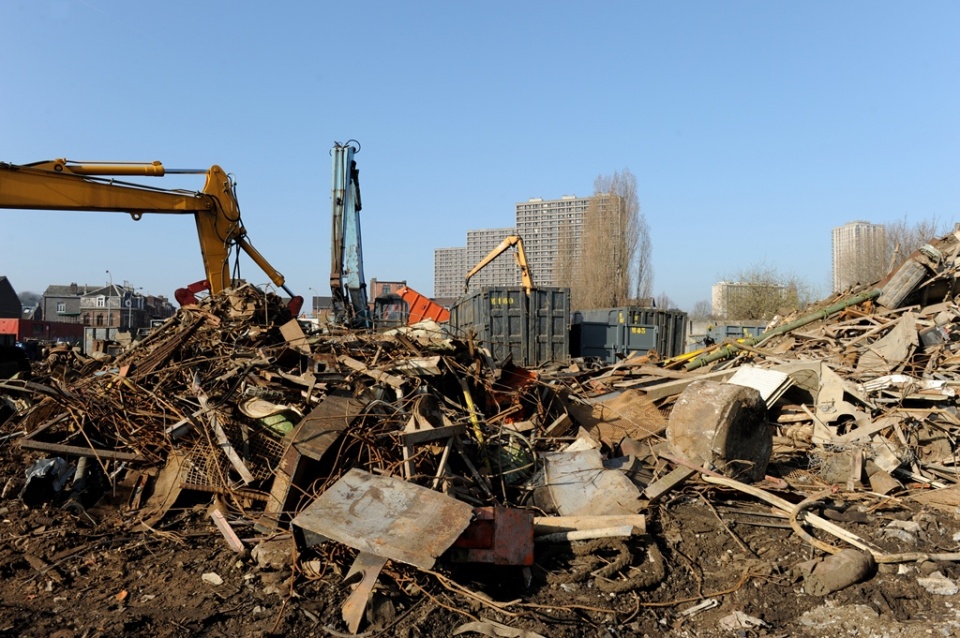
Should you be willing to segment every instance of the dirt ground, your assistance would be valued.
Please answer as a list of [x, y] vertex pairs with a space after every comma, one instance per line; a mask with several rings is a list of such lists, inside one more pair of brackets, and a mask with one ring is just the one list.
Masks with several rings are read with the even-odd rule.
[[[960, 596], [950, 590], [931, 594], [917, 579], [940, 571], [950, 581], [960, 576], [955, 563], [881, 565], [870, 579], [824, 597], [807, 595], [791, 573], [793, 565], [814, 556], [810, 546], [760, 504], [704, 484], [692, 483], [648, 509], [648, 534], [628, 542], [597, 542], [585, 552], [585, 544], [537, 546], [535, 564], [530, 570], [458, 564], [441, 558], [431, 574], [389, 562], [360, 631], [363, 636], [449, 636], [468, 623], [493, 620], [516, 630], [486, 635], [568, 638], [583, 636], [960, 636]], [[70, 513], [54, 502], [30, 509], [16, 497], [32, 458], [8, 438], [0, 448], [0, 515], [0, 635], [69, 638], [109, 636], [349, 636], [339, 611], [349, 591], [340, 581], [353, 551], [342, 547], [310, 549], [297, 556], [295, 572], [291, 566], [295, 543], [290, 536], [277, 535], [268, 545], [280, 549], [280, 560], [231, 551], [207, 514], [210, 494], [186, 493], [154, 531], [135, 531], [109, 496], [84, 513]], [[954, 517], [893, 500], [882, 507], [851, 506], [843, 526], [889, 551], [952, 551], [960, 527]], [[249, 549], [264, 540], [249, 521], [233, 516], [230, 521]], [[885, 533], [895, 521], [908, 522], [911, 533]], [[705, 600], [704, 611], [684, 613]], [[738, 626], [734, 612], [745, 614]], [[482, 635], [469, 628], [462, 635]]]

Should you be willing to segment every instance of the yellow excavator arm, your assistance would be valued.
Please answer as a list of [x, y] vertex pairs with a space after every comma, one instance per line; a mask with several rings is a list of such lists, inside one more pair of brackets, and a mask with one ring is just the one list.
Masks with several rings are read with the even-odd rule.
[[[248, 242], [231, 178], [217, 165], [205, 171], [189, 169], [167, 170], [160, 162], [144, 163], [80, 163], [59, 159], [23, 165], [0, 163], [0, 208], [47, 210], [125, 212], [138, 221], [144, 213], [179, 214], [194, 214], [207, 283], [211, 292], [216, 294], [231, 285], [229, 259], [232, 246], [236, 244], [268, 275], [274, 284], [285, 289], [295, 301], [299, 299], [286, 288], [284, 277]], [[206, 181], [202, 191], [168, 190], [114, 180], [119, 176], [146, 176], [159, 177], [175, 173], [205, 173]], [[203, 287], [195, 284], [190, 287], [195, 291]]]
[[495, 248], [491, 251], [466, 274], [464, 288], [464, 292], [466, 292], [470, 281], [474, 275], [505, 251], [512, 246], [516, 246], [515, 258], [520, 271], [522, 285], [528, 296], [533, 288], [533, 282], [523, 245], [522, 238], [518, 235], [512, 235], [507, 237]]

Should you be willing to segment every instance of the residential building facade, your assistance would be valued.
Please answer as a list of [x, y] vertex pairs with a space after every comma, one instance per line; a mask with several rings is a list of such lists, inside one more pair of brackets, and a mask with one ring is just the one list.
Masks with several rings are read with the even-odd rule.
[[[560, 263], [564, 262], [576, 269], [581, 249], [585, 217], [588, 209], [595, 198], [566, 195], [558, 199], [534, 198], [515, 204], [515, 227], [473, 230], [467, 231], [467, 247], [435, 249], [434, 295], [438, 297], [454, 297], [462, 294], [464, 275], [509, 235], [516, 234], [522, 238], [529, 268], [535, 285], [541, 287], [565, 287], [570, 285], [571, 272], [561, 273]], [[499, 256], [470, 280], [470, 291], [491, 285], [519, 285], [519, 273], [512, 249]], [[619, 198], [611, 197], [601, 200], [601, 206], [606, 206], [605, 201], [620, 202]]]
[[516, 215], [516, 233], [522, 237], [530, 269], [535, 285], [544, 287], [569, 286], [570, 282], [561, 281], [557, 267], [561, 251], [567, 252], [574, 264], [579, 251], [583, 232], [583, 220], [592, 198], [569, 195], [553, 200], [545, 200], [541, 198], [533, 198], [515, 205]]
[[882, 224], [873, 224], [866, 221], [853, 221], [832, 230], [832, 255], [833, 291], [839, 292], [858, 284], [868, 284], [881, 278], [885, 272], [886, 261], [885, 229]]
[[434, 297], [450, 298], [457, 297], [463, 294], [464, 282], [467, 271], [466, 251], [465, 247], [435, 249], [434, 268]]
[[41, 318], [46, 321], [62, 323], [83, 323], [80, 309], [81, 299], [84, 295], [101, 288], [101, 286], [78, 285], [76, 282], [68, 285], [51, 285], [47, 287], [42, 296], [41, 303]]
[[400, 289], [406, 285], [406, 281], [393, 281], [379, 280], [376, 278], [371, 278], [368, 287], [368, 302], [372, 308], [376, 298], [380, 297], [384, 297], [397, 294]]
[[44, 292], [41, 303], [42, 315], [45, 320], [51, 322], [80, 324], [87, 327], [112, 328], [119, 332], [128, 332], [150, 327], [152, 320], [163, 320], [173, 315], [176, 310], [165, 296], [142, 295], [138, 289], [126, 283], [122, 286], [112, 283], [102, 286], [79, 285], [72, 282], [70, 285], [50, 285]]

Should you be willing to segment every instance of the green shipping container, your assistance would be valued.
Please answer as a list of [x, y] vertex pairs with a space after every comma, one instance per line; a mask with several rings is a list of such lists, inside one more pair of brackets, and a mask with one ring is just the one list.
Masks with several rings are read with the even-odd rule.
[[451, 308], [449, 326], [455, 336], [462, 339], [471, 337], [480, 345], [488, 349], [495, 360], [502, 361], [511, 356], [516, 365], [535, 367], [554, 361], [563, 362], [569, 361], [570, 296], [568, 288], [534, 288], [528, 296], [522, 287], [486, 287], [460, 300]]

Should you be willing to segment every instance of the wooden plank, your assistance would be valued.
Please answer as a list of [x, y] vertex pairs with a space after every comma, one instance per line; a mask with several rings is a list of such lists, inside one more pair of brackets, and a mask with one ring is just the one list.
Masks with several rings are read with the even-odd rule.
[[651, 386], [646, 387], [636, 388], [637, 391], [642, 392], [651, 400], [655, 400], [680, 394], [688, 386], [695, 381], [707, 379], [720, 381], [724, 381], [734, 374], [736, 370], [723, 370], [720, 371], [697, 375], [687, 378], [674, 380]]
[[603, 515], [581, 516], [542, 516], [534, 517], [534, 534], [538, 535], [574, 531], [579, 531], [628, 525], [632, 526], [635, 534], [646, 534], [645, 521], [645, 514], [633, 514], [631, 515]]
[[674, 489], [687, 479], [698, 472], [690, 467], [681, 466], [676, 468], [657, 481], [648, 485], [645, 489], [644, 494], [648, 499], [653, 500]]
[[224, 506], [218, 502], [210, 507], [208, 513], [218, 529], [224, 537], [229, 547], [234, 551], [241, 554], [245, 548], [242, 542], [232, 528], [226, 518], [222, 510]]
[[601, 538], [609, 538], [630, 537], [635, 533], [634, 528], [630, 525], [623, 525], [621, 526], [560, 532], [535, 537], [535, 541], [539, 543], [546, 542], [567, 542], [581, 540], [589, 540]]

